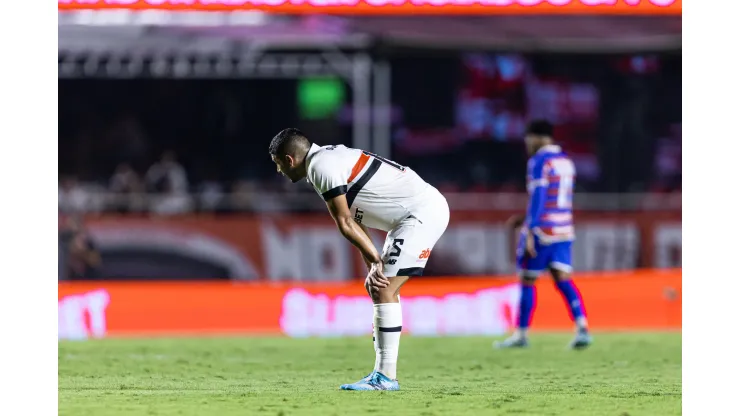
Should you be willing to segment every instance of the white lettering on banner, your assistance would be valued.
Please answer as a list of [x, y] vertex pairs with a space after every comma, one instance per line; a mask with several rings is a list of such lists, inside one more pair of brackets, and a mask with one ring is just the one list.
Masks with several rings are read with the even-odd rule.
[[[297, 227], [283, 233], [267, 221], [262, 227], [262, 240], [266, 276], [273, 280], [288, 279], [338, 281], [354, 276], [360, 265], [355, 263], [360, 258], [355, 255], [354, 249], [332, 226]], [[430, 266], [440, 274], [482, 274], [505, 275], [515, 273], [514, 255], [513, 250], [517, 236], [507, 232], [503, 225], [478, 222], [451, 224], [434, 248]], [[578, 271], [623, 270], [637, 267], [642, 243], [638, 225], [634, 222], [589, 221], [580, 223], [576, 227], [576, 240], [573, 246], [573, 268]], [[681, 238], [680, 225], [667, 224], [656, 225], [655, 258], [644, 260], [653, 262], [655, 267], [675, 267], [676, 249], [680, 253]], [[378, 250], [383, 250], [380, 242], [386, 236], [373, 230], [371, 234]]]
[[640, 247], [640, 241], [638, 228], [634, 223], [610, 224], [589, 223], [583, 226], [576, 226], [576, 233], [577, 239], [573, 247], [574, 270], [585, 271], [618, 270], [635, 268], [638, 264], [638, 258]]
[[485, 223], [468, 223], [464, 225], [452, 226], [447, 229], [435, 247], [436, 255], [448, 255], [459, 269], [453, 272], [463, 274], [505, 274], [514, 272], [513, 256], [511, 252], [511, 245], [507, 238], [507, 234], [503, 226], [496, 225], [492, 226]]
[[107, 329], [105, 312], [110, 300], [110, 297], [107, 291], [101, 289], [79, 295], [72, 295], [64, 297], [58, 301], [58, 339], [79, 340], [87, 339], [91, 337], [97, 338], [101, 338], [105, 336]]
[[419, 296], [414, 299], [414, 302], [407, 302], [407, 297], [403, 297], [402, 301], [402, 312], [404, 322], [414, 322], [414, 326], [415, 334], [420, 335], [434, 335], [438, 333], [438, 315], [440, 311], [437, 308], [437, 299], [429, 296]]
[[[356, 336], [366, 334], [372, 329], [372, 305], [365, 302], [358, 302], [356, 297], [338, 296], [334, 302], [333, 315], [337, 323], [335, 326], [336, 335], [351, 335]], [[341, 331], [345, 327], [347, 332]], [[367, 319], [369, 312], [370, 320]]]
[[[403, 322], [404, 329], [413, 335], [435, 336], [440, 335], [500, 335], [506, 333], [512, 326], [516, 316], [519, 293], [517, 284], [477, 291], [471, 294], [455, 293], [441, 297], [421, 296], [403, 296], [402, 303], [404, 311]], [[371, 301], [368, 297], [360, 296], [349, 297], [341, 296], [332, 299], [324, 294], [313, 295], [302, 289], [290, 289], [283, 298], [280, 324], [284, 333], [294, 337], [317, 336], [354, 336], [370, 334], [373, 310]]]
[[262, 225], [261, 230], [263, 250], [265, 262], [265, 273], [269, 279], [277, 280], [282, 277], [300, 279], [302, 276], [300, 257], [300, 251], [295, 233], [288, 233], [281, 235], [280, 231], [270, 224], [267, 223]]
[[346, 280], [348, 276], [352, 276], [352, 260], [349, 254], [350, 247], [336, 231], [328, 227], [294, 228], [289, 231], [282, 233], [270, 223], [263, 223], [262, 228], [262, 241], [266, 267], [265, 273], [270, 280], [293, 279], [317, 279], [323, 281], [333, 281]]
[[680, 224], [664, 224], [656, 227], [654, 237], [654, 266], [660, 268], [673, 268], [682, 266], [682, 225]]
[[352, 276], [352, 260], [350, 256], [349, 245], [345, 242], [343, 237], [339, 236], [336, 230], [315, 227], [306, 229], [304, 236], [300, 239], [306, 241], [306, 247], [304, 259], [305, 269], [312, 271], [307, 277], [311, 278], [315, 278], [322, 281], [337, 281], [346, 280], [348, 276]]

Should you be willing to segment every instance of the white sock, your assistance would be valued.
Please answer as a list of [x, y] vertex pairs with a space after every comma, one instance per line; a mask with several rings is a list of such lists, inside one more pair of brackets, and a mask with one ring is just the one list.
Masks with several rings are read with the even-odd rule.
[[377, 345], [376, 360], [376, 369], [383, 374], [392, 379], [396, 379], [396, 372], [398, 355], [402, 326], [402, 313], [400, 303], [374, 304], [374, 331]]
[[587, 320], [585, 316], [582, 316], [576, 319], [576, 321], [577, 329], [581, 330], [583, 329], [587, 329], [588, 325]]
[[[379, 369], [381, 358], [380, 350], [378, 342], [378, 331], [377, 326], [373, 323], [373, 341], [376, 359], [375, 360], [374, 371], [379, 371]], [[401, 302], [401, 298], [400, 295], [397, 295], [399, 306]]]

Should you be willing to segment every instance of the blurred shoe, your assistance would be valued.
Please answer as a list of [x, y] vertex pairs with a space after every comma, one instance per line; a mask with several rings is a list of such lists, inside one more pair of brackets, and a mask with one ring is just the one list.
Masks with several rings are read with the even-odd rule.
[[520, 348], [525, 348], [529, 346], [528, 338], [525, 336], [516, 335], [512, 335], [512, 336], [503, 341], [495, 341], [493, 345], [495, 349]]
[[569, 345], [570, 348], [578, 350], [586, 348], [592, 344], [593, 340], [587, 329], [583, 328], [579, 329], [575, 337]]
[[401, 389], [397, 380], [393, 380], [381, 373], [375, 371], [357, 382], [350, 384], [345, 384], [340, 386], [340, 389], [344, 390], [365, 391], [379, 390], [392, 391], [397, 391]]

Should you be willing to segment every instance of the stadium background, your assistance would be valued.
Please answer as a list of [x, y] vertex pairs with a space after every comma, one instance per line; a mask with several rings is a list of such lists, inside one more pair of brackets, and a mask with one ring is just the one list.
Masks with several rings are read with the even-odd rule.
[[[577, 164], [575, 267], [594, 329], [681, 329], [681, 16], [342, 17], [248, 14], [238, 21], [227, 15], [160, 15], [154, 24], [134, 13], [59, 14], [59, 339], [134, 335], [276, 334], [333, 336], [369, 334], [372, 311], [362, 289], [363, 266], [357, 254], [335, 229], [322, 203], [307, 183], [292, 185], [277, 175], [266, 151], [271, 136], [286, 126], [298, 127], [320, 144], [340, 143], [367, 149], [408, 165], [445, 193], [453, 210], [449, 229], [433, 251], [425, 276], [404, 287], [404, 329], [418, 335], [501, 335], [511, 328], [518, 298], [513, 278], [513, 235], [503, 225], [508, 217], [525, 209], [523, 128], [529, 119], [543, 117], [555, 122], [557, 139]], [[534, 330], [569, 330], [571, 325], [558, 294], [543, 282]]]

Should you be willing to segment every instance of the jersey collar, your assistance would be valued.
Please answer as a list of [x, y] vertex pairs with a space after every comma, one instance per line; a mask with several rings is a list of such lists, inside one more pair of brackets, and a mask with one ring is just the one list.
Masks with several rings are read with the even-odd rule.
[[539, 149], [536, 153], [558, 153], [562, 152], [562, 150], [560, 146], [550, 144], [552, 145], [546, 145]]
[[[321, 149], [321, 147], [314, 143], [312, 143], [310, 148], [306, 156], [306, 172], [308, 172], [309, 166], [313, 155]], [[306, 178], [307, 182], [311, 183], [307, 174]]]

